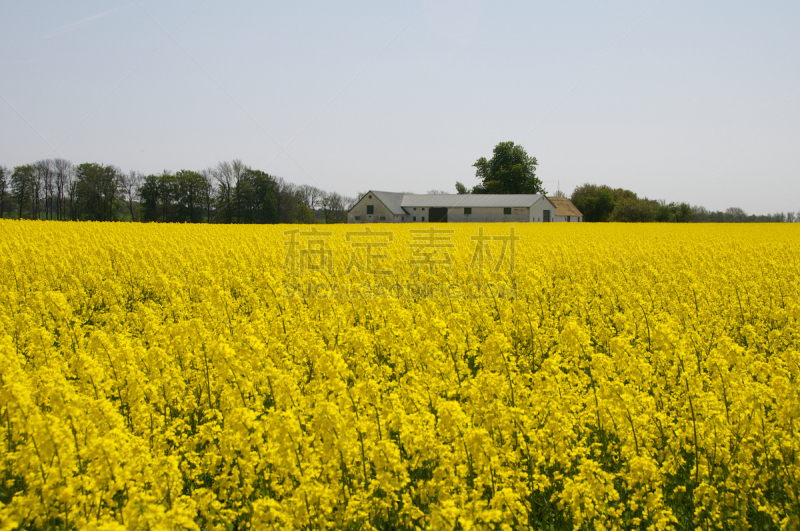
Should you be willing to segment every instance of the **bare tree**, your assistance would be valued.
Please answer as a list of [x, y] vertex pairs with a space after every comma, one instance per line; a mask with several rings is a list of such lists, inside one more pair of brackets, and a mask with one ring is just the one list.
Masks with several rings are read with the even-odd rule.
[[46, 159], [35, 162], [34, 166], [37, 175], [36, 180], [38, 187], [37, 193], [38, 197], [36, 208], [36, 217], [39, 218], [39, 212], [43, 210], [45, 219], [52, 219], [54, 187], [54, 181], [55, 173], [53, 160], [49, 159]]
[[79, 182], [77, 176], [77, 170], [76, 175], [69, 183], [67, 192], [68, 196], [69, 212], [69, 219], [74, 221], [78, 219], [78, 207], [76, 202], [78, 195], [78, 188]]
[[48, 214], [47, 209], [49, 197], [48, 188], [52, 181], [52, 161], [48, 159], [38, 161], [33, 164], [33, 176], [31, 192], [33, 215], [33, 219], [40, 219], [43, 209], [46, 220]]
[[4, 217], [6, 199], [9, 186], [8, 186], [11, 175], [8, 168], [4, 166], [0, 166], [0, 220]]
[[360, 200], [355, 197], [345, 196], [343, 196], [344, 207], [345, 213], [349, 212], [350, 209]]
[[221, 162], [212, 170], [214, 179], [217, 181], [222, 221], [229, 223], [233, 220], [232, 196], [234, 185], [233, 172], [228, 162]]
[[316, 187], [308, 185], [302, 185], [297, 187], [297, 191], [307, 206], [313, 210], [320, 208], [325, 192]]
[[726, 209], [725, 213], [735, 217], [736, 218], [741, 221], [746, 215], [745, 211], [742, 209], [738, 207], [731, 207], [727, 209]]
[[426, 194], [431, 195], [451, 195], [447, 192], [442, 190], [433, 189], [427, 191]]
[[230, 162], [225, 161], [218, 164], [214, 171], [214, 176], [219, 185], [220, 200], [223, 206], [223, 221], [228, 222], [234, 221], [234, 217], [238, 223], [241, 204], [241, 200], [239, 186], [239, 181], [243, 173], [247, 168], [238, 158]]
[[331, 192], [324, 195], [321, 204], [326, 224], [329, 223], [342, 223], [346, 221], [345, 199], [341, 195], [335, 192]]
[[215, 188], [214, 184], [215, 180], [214, 168], [208, 168], [200, 172], [204, 181], [202, 189], [202, 197], [206, 212], [206, 222], [211, 223], [211, 214], [215, 192]]
[[137, 216], [138, 211], [137, 204], [139, 200], [139, 193], [143, 180], [143, 174], [132, 170], [127, 174], [120, 172], [120, 185], [123, 198], [127, 205], [130, 213], [132, 222], [138, 221]]
[[235, 206], [236, 221], [240, 223], [242, 210], [242, 192], [240, 182], [243, 174], [248, 168], [244, 165], [240, 159], [235, 159], [230, 162], [230, 167], [233, 179], [233, 183], [236, 201]]
[[75, 170], [74, 166], [71, 162], [57, 157], [53, 162], [55, 177], [55, 190], [56, 196], [55, 201], [56, 219], [64, 219], [67, 217], [66, 204], [68, 194], [75, 175]]
[[691, 206], [692, 217], [696, 219], [703, 219], [709, 215], [710, 213], [705, 207], [701, 206]]

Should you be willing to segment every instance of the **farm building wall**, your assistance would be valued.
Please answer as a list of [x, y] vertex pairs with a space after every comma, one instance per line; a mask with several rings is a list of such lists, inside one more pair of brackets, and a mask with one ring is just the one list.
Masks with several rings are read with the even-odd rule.
[[[545, 213], [549, 213], [548, 221], [560, 221], [555, 215], [556, 207], [545, 197], [541, 196], [531, 207], [525, 206], [506, 207], [502, 206], [489, 206], [459, 207], [445, 206], [440, 209], [437, 205], [435, 219], [439, 218], [440, 210], [447, 209], [447, 222], [544, 222], [546, 218]], [[422, 202], [427, 199], [428, 206], [404, 206], [405, 213], [399, 214], [394, 214], [387, 204], [396, 211], [400, 209], [399, 203], [401, 194], [381, 192], [387, 196], [381, 199], [374, 193], [368, 193], [348, 212], [347, 219], [348, 223], [377, 223], [382, 222], [389, 223], [408, 222], [431, 223], [431, 210], [438, 200], [434, 204], [429, 198], [417, 199]], [[410, 203], [414, 205], [415, 196], [406, 196]], [[443, 205], [454, 201], [441, 201]], [[367, 212], [371, 205], [372, 213]], [[510, 209], [509, 214], [504, 213]], [[499, 204], [495, 199], [494, 204]], [[519, 205], [521, 201], [515, 201]], [[464, 213], [469, 210], [469, 214]]]
[[425, 207], [405, 207], [405, 210], [409, 212], [409, 216], [406, 218], [408, 222], [430, 222], [429, 213], [429, 209]]
[[581, 222], [583, 217], [579, 216], [554, 216], [554, 217], [553, 221], [560, 222]]
[[[393, 214], [374, 194], [370, 199], [369, 194], [363, 197], [348, 213], [347, 218], [347, 223], [362, 223], [395, 222], [403, 222], [403, 216]], [[367, 205], [373, 205], [373, 214], [367, 214]]]
[[525, 207], [517, 207], [511, 208], [511, 214], [504, 214], [504, 207], [473, 207], [470, 214], [464, 214], [465, 208], [448, 208], [448, 222], [525, 222], [529, 221], [529, 208]]
[[542, 198], [535, 203], [530, 209], [530, 216], [529, 221], [534, 222], [545, 222], [545, 210], [549, 211], [550, 221], [553, 221], [555, 209], [553, 205], [549, 201], [544, 198]]

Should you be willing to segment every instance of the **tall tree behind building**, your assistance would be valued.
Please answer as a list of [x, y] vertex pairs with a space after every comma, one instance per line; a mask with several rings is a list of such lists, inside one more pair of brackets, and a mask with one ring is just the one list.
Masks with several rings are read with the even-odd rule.
[[473, 165], [476, 169], [476, 176], [482, 181], [472, 189], [472, 193], [485, 194], [540, 194], [545, 193], [541, 182], [535, 174], [538, 163], [535, 157], [529, 156], [523, 147], [512, 142], [501, 142], [495, 146], [492, 157], [488, 159], [481, 157]]

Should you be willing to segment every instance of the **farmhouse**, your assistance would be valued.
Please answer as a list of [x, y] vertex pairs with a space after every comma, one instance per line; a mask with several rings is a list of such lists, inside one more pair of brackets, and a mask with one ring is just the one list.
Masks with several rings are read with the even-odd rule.
[[583, 222], [583, 215], [571, 201], [567, 198], [549, 197], [550, 202], [555, 206], [554, 221], [563, 222]]
[[506, 195], [480, 194], [408, 194], [378, 191], [368, 191], [348, 212], [348, 223], [367, 223], [462, 222], [546, 222], [555, 221], [556, 206], [545, 195], [531, 194]]

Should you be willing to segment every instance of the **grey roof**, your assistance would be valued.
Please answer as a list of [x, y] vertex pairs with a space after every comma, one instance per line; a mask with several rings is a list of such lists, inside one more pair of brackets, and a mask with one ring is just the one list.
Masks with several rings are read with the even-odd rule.
[[402, 201], [405, 194], [401, 193], [380, 191], [373, 191], [369, 191], [377, 198], [394, 214], [399, 215], [403, 215], [408, 213], [402, 208]]
[[402, 207], [447, 207], [451, 208], [472, 207], [531, 207], [544, 196], [539, 194], [421, 194], [392, 194], [402, 196]]
[[431, 208], [494, 207], [522, 207], [529, 208], [545, 196], [538, 194], [408, 194], [392, 192], [370, 190], [368, 193], [373, 195], [380, 201], [395, 215], [405, 215], [409, 214], [408, 208], [421, 207]]

